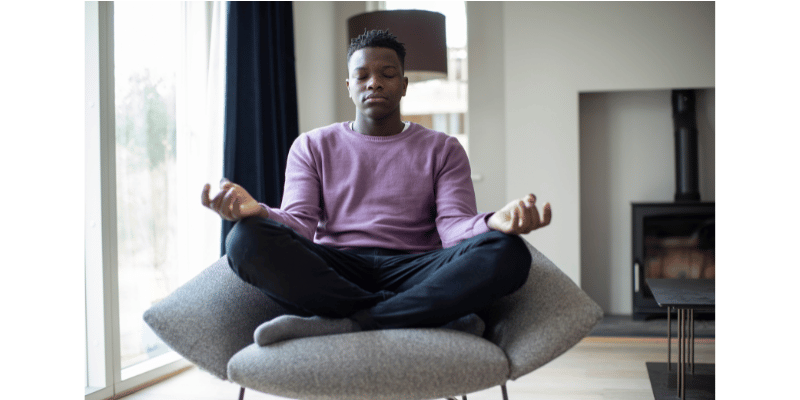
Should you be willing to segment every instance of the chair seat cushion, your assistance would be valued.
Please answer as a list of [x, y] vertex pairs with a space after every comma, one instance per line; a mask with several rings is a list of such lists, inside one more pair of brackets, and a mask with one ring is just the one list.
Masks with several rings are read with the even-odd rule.
[[248, 346], [233, 356], [228, 364], [228, 378], [242, 386], [283, 397], [309, 399], [361, 399], [365, 400], [394, 399], [432, 399], [466, 394], [505, 383], [509, 375], [509, 362], [503, 351], [491, 342], [479, 337], [456, 331], [441, 329], [398, 329], [363, 332], [289, 340], [262, 347], [255, 344]]

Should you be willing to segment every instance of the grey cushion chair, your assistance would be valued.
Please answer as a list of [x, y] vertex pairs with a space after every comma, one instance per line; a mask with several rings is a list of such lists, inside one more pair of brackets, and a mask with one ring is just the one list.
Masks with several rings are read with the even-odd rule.
[[533, 371], [562, 354], [583, 339], [602, 318], [602, 309], [540, 252], [528, 244], [533, 260], [528, 280], [522, 288], [490, 305], [479, 313], [487, 326], [483, 338], [454, 330], [426, 328], [383, 330], [289, 340], [262, 347], [254, 343], [253, 332], [263, 322], [285, 313], [283, 309], [259, 291], [241, 281], [229, 268], [227, 259], [223, 257], [173, 293], [147, 310], [143, 318], [167, 345], [200, 368], [222, 379], [238, 383], [243, 388], [248, 388], [283, 397], [314, 400], [395, 400], [450, 398], [500, 385], [504, 399], [508, 398], [505, 384]]

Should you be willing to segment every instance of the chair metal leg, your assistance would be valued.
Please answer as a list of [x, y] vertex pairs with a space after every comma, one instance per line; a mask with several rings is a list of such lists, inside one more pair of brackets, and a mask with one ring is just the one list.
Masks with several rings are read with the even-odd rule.
[[504, 384], [505, 385], [501, 385], [502, 392], [503, 398], [503, 400], [508, 400], [508, 397], [506, 385]]
[[241, 387], [239, 396], [239, 400], [243, 400], [244, 399], [245, 387]]

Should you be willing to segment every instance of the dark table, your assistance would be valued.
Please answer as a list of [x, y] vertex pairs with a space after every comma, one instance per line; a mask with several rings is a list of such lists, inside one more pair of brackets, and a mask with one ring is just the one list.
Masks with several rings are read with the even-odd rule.
[[[714, 399], [714, 364], [694, 364], [694, 311], [715, 311], [715, 281], [711, 279], [645, 279], [660, 307], [666, 307], [668, 318], [668, 363], [647, 363], [648, 372], [656, 400], [677, 398], [684, 399]], [[678, 328], [678, 358], [674, 371], [671, 360], [672, 339], [671, 316], [673, 309], [677, 310]]]

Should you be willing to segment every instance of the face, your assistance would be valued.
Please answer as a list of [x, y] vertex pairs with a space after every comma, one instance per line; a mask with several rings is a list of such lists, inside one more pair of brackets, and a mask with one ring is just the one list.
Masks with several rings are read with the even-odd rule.
[[370, 119], [377, 120], [386, 118], [395, 114], [400, 115], [399, 108], [401, 98], [405, 96], [408, 83], [408, 79], [404, 77], [400, 61], [396, 52], [390, 48], [372, 47], [367, 47], [353, 53], [348, 63], [349, 76], [346, 82], [351, 97], [360, 115]]

